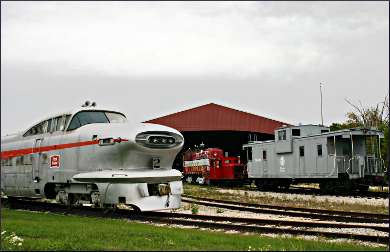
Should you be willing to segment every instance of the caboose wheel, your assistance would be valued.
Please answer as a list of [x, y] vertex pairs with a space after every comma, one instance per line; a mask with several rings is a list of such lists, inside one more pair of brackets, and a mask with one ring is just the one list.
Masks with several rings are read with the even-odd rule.
[[357, 189], [361, 192], [367, 192], [369, 188], [369, 186], [367, 185], [357, 185]]
[[333, 192], [333, 183], [328, 181], [324, 182], [321, 182], [319, 185], [321, 193], [326, 194], [328, 194]]
[[290, 184], [288, 183], [283, 184], [279, 185], [279, 188], [283, 191], [288, 191], [290, 186]]
[[256, 180], [255, 183], [256, 186], [259, 191], [267, 190], [266, 189], [266, 184], [263, 182], [259, 180]]

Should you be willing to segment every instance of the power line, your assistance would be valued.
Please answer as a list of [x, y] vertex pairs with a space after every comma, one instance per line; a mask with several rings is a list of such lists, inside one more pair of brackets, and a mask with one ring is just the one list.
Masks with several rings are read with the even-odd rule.
[[323, 105], [322, 98], [322, 86], [324, 85], [321, 81], [320, 84], [320, 88], [321, 102], [321, 125], [325, 125], [323, 123], [323, 109], [322, 106], [323, 108], [322, 103]]

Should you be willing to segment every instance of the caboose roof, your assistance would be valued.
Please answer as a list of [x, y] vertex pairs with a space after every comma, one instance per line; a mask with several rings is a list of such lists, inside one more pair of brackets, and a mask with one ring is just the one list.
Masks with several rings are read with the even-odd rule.
[[361, 128], [351, 128], [349, 129], [345, 129], [334, 131], [326, 132], [321, 134], [311, 135], [314, 136], [323, 135], [330, 136], [334, 136], [345, 135], [346, 133], [352, 135], [378, 135], [378, 133], [381, 137], [383, 134], [383, 132], [379, 130], [375, 129]]
[[[320, 136], [323, 137], [330, 137], [348, 135], [379, 135], [382, 139], [384, 135], [382, 131], [376, 129], [358, 128], [351, 128], [349, 129], [344, 129], [335, 131], [325, 132], [320, 134], [316, 134], [300, 137], [295, 137], [299, 139], [305, 138], [318, 137]], [[269, 140], [267, 141], [253, 141], [246, 143], [248, 144], [243, 145], [243, 148], [252, 145], [259, 144], [272, 143], [276, 141], [274, 140]]]

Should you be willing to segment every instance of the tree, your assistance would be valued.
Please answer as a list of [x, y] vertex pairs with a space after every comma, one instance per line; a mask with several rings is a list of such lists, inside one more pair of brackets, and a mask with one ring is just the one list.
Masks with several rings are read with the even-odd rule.
[[356, 105], [349, 101], [350, 100], [345, 99], [347, 103], [353, 107], [354, 111], [348, 112], [346, 115], [347, 119], [345, 123], [333, 123], [330, 127], [331, 131], [349, 128], [361, 127], [368, 128], [376, 128], [384, 132], [384, 138], [381, 142], [381, 155], [383, 159], [387, 161], [386, 163], [388, 164], [388, 153], [389, 119], [389, 98], [386, 94], [384, 101], [379, 103], [374, 106], [368, 107], [364, 107], [360, 100], [358, 105]]
[[374, 107], [369, 107], [365, 108], [359, 100], [360, 106], [356, 105], [345, 99], [347, 103], [351, 105], [355, 110], [346, 114], [347, 118], [347, 123], [354, 126], [361, 126], [367, 128], [379, 128], [385, 124], [389, 124], [389, 100], [386, 94], [384, 101], [379, 103]]

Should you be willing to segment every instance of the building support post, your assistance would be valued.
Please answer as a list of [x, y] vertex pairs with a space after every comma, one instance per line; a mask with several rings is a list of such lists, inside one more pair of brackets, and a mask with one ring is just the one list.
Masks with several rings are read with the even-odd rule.
[[[334, 146], [334, 170], [336, 170], [336, 162], [337, 154], [336, 141], [336, 137], [334, 134], [334, 142], [333, 140]], [[338, 174], [338, 171], [337, 172]]]

